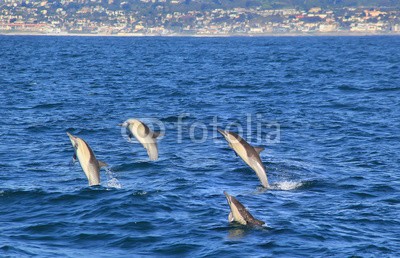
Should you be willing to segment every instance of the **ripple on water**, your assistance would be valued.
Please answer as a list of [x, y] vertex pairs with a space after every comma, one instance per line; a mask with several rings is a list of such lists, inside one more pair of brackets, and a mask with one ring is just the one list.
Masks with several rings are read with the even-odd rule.
[[146, 248], [148, 253], [151, 253], [151, 249], [154, 244], [160, 242], [163, 238], [160, 236], [144, 234], [139, 234], [141, 235], [133, 236], [123, 236], [116, 241], [112, 241], [108, 246], [112, 247], [116, 247], [124, 249], [130, 249], [134, 248], [136, 250], [143, 248]]
[[0, 250], [7, 254], [5, 257], [10, 256], [10, 257], [15, 256], [15, 257], [23, 255], [26, 256], [34, 256], [37, 254], [34, 252], [30, 252], [26, 250], [27, 249], [23, 247], [19, 248], [15, 247], [15, 242], [14, 244], [10, 244], [0, 245]]

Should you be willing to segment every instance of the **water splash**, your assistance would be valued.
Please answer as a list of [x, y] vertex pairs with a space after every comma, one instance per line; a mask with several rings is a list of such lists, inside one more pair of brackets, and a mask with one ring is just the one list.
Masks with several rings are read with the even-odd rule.
[[288, 191], [297, 189], [303, 186], [303, 184], [302, 182], [288, 181], [281, 181], [283, 182], [278, 182], [271, 185], [271, 189], [275, 190], [279, 190]]
[[121, 189], [122, 187], [121, 183], [119, 181], [116, 177], [114, 172], [109, 168], [107, 168], [109, 167], [105, 168], [107, 180], [107, 186], [108, 188], [112, 188]]

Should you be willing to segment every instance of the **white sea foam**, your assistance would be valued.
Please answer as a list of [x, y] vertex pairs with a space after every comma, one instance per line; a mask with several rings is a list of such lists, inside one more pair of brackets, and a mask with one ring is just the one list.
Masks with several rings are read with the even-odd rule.
[[280, 190], [287, 191], [294, 190], [302, 186], [303, 184], [302, 182], [288, 181], [281, 181], [283, 182], [278, 182], [271, 185], [271, 189], [276, 190]]
[[116, 177], [115, 175], [110, 168], [106, 168], [105, 170], [106, 170], [107, 183], [107, 187], [110, 188], [114, 188], [121, 189], [122, 187], [121, 183], [119, 181]]

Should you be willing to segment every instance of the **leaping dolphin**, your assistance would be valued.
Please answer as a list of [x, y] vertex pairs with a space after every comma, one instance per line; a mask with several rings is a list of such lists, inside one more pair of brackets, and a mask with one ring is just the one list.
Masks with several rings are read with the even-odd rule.
[[235, 221], [243, 225], [263, 226], [266, 223], [264, 222], [254, 218], [240, 202], [234, 197], [230, 195], [225, 191], [224, 190], [224, 195], [225, 195], [229, 206], [231, 211], [229, 214], [228, 218], [229, 222], [231, 222]]
[[250, 166], [256, 173], [263, 187], [268, 188], [269, 185], [266, 173], [265, 168], [261, 160], [259, 155], [264, 148], [257, 147], [253, 147], [242, 138], [238, 134], [224, 130], [218, 129], [218, 130], [224, 137], [229, 144], [230, 147], [234, 150], [236, 154], [240, 156], [246, 164]]
[[119, 126], [126, 127], [129, 132], [129, 138], [135, 137], [143, 146], [147, 151], [148, 157], [149, 155], [150, 160], [154, 160], [153, 161], [158, 159], [158, 150], [156, 138], [160, 136], [160, 132], [154, 132], [145, 124], [139, 120], [137, 119], [129, 119], [124, 122], [125, 123], [119, 124]]
[[67, 133], [75, 150], [74, 158], [78, 158], [80, 164], [89, 182], [89, 186], [98, 185], [100, 184], [100, 174], [99, 172], [101, 167], [108, 166], [107, 164], [101, 161], [97, 160], [94, 153], [88, 144], [82, 139], [78, 137], [74, 136], [68, 132]]

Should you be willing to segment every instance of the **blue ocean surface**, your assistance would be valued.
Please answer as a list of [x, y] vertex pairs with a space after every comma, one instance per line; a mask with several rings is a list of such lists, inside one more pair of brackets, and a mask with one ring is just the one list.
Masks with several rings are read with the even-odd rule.
[[[7, 257], [263, 257], [400, 257], [400, 37], [248, 37], [244, 38], [86, 37], [0, 36], [0, 257]], [[217, 127], [241, 133], [242, 137], [254, 145], [266, 147], [261, 154], [271, 187], [263, 189], [255, 173], [237, 156], [217, 131]], [[66, 131], [84, 139], [92, 148], [98, 159], [108, 163], [109, 167], [101, 172], [101, 186], [90, 187], [80, 165], [71, 161], [74, 151]], [[159, 159], [154, 162], [149, 160], [145, 149], [135, 139], [129, 140], [124, 129], [116, 126], [129, 118], [139, 118], [155, 130], [165, 132], [158, 142]], [[229, 208], [223, 190], [234, 196], [257, 218], [267, 223], [263, 228], [242, 226], [228, 221]]]

